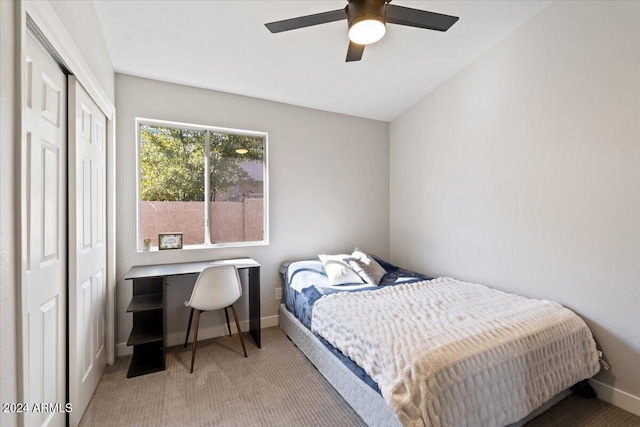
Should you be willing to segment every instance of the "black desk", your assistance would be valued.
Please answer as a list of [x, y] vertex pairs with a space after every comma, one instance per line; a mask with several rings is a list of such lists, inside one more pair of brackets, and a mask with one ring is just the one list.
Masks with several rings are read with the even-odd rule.
[[126, 345], [133, 345], [133, 357], [126, 377], [130, 378], [154, 372], [165, 370], [167, 322], [166, 309], [166, 293], [167, 277], [171, 276], [191, 274], [199, 274], [204, 268], [214, 265], [234, 265], [238, 270], [247, 269], [249, 278], [248, 288], [249, 298], [249, 314], [250, 334], [259, 349], [261, 345], [260, 316], [260, 265], [255, 260], [247, 258], [186, 263], [164, 264], [132, 267], [124, 278], [133, 281], [133, 297], [126, 311], [133, 313], [133, 327]]

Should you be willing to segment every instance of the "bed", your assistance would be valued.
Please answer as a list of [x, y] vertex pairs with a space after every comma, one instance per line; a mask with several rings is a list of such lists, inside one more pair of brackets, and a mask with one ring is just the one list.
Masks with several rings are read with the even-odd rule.
[[[285, 290], [285, 300], [280, 309], [280, 327], [369, 426], [506, 425], [513, 426], [522, 425], [569, 394], [570, 386], [594, 375], [600, 369], [595, 344], [584, 322], [568, 310], [554, 303], [529, 299], [448, 278], [433, 279], [422, 274], [403, 269], [373, 256], [386, 272], [378, 285], [357, 283], [332, 286], [319, 259], [285, 263], [281, 268]], [[526, 325], [535, 324], [530, 337], [522, 333], [517, 314], [498, 315], [499, 319], [514, 317], [512, 324], [498, 325], [499, 335], [518, 329], [518, 339], [491, 338], [496, 334], [495, 319], [485, 322], [475, 312], [466, 324], [455, 317], [453, 324], [463, 324], [463, 329], [433, 335], [445, 341], [434, 341], [429, 328], [422, 327], [398, 334], [390, 323], [411, 329], [411, 319], [390, 322], [382, 315], [367, 319], [367, 312], [386, 313], [391, 320], [408, 314], [418, 318], [424, 310], [430, 316], [445, 318], [445, 331], [452, 313], [459, 317], [475, 311], [474, 301], [478, 301], [478, 313], [488, 312], [488, 318], [501, 306], [512, 303], [511, 297], [520, 304], [531, 305], [531, 317], [523, 321]], [[551, 357], [540, 357], [541, 346], [532, 342], [540, 335], [550, 337]], [[380, 364], [387, 366], [398, 365], [395, 382], [380, 373]], [[430, 303], [415, 304], [422, 298], [426, 301], [440, 301], [435, 308], [422, 309]], [[404, 335], [410, 335], [404, 346], [394, 341]], [[411, 359], [412, 352], [419, 353], [409, 367], [403, 359]], [[460, 360], [446, 356], [460, 353]], [[392, 313], [396, 305], [401, 315]], [[484, 331], [476, 325], [488, 324]], [[378, 328], [387, 331], [376, 336]], [[512, 364], [520, 367], [511, 371]], [[411, 312], [416, 305], [419, 312]], [[560, 327], [571, 331], [561, 332]]]

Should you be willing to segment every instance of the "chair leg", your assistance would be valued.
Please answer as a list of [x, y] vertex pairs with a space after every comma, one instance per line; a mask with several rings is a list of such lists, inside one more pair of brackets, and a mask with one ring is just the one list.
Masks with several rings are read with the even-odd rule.
[[200, 313], [201, 315], [202, 310], [196, 310], [196, 315], [194, 333], [194, 337], [192, 346], [192, 350], [191, 365], [190, 373], [193, 373], [194, 362], [197, 344], [197, 340], [199, 325]]
[[241, 331], [238, 319], [237, 314], [233, 305], [229, 306], [231, 307], [236, 325], [238, 333], [242, 346], [244, 352], [244, 356], [247, 357], [247, 354], [243, 337], [242, 331]]
[[191, 326], [193, 317], [194, 310], [195, 309], [191, 308], [190, 313], [188, 324], [188, 326], [186, 334], [184, 346], [183, 348], [186, 348], [187, 346]]
[[229, 316], [228, 313], [228, 307], [225, 307], [224, 310], [227, 324], [228, 328], [229, 337], [233, 336], [232, 335], [230, 328]]

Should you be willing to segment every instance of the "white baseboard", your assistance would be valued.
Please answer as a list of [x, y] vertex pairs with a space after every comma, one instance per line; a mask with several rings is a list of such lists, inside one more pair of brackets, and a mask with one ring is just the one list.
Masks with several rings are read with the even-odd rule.
[[589, 382], [596, 392], [598, 396], [598, 398], [611, 404], [634, 414], [635, 415], [640, 416], [640, 397], [635, 396], [595, 380], [591, 379]]
[[[198, 333], [198, 341], [223, 336], [227, 334], [226, 324], [221, 324], [206, 328], [201, 328]], [[185, 343], [184, 342], [186, 331], [187, 330], [167, 335], [167, 346], [169, 347]], [[263, 329], [279, 325], [279, 315], [261, 317], [261, 329]], [[133, 348], [126, 345], [126, 342], [116, 344], [116, 353], [117, 357], [133, 354]], [[249, 330], [249, 320], [244, 320], [240, 322], [240, 326], [244, 332]], [[237, 329], [232, 321], [231, 323], [231, 330], [234, 335], [237, 331]]]

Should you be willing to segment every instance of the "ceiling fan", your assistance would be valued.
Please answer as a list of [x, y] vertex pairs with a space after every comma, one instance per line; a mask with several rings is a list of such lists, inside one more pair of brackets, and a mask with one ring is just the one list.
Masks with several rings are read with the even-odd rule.
[[347, 19], [349, 31], [348, 35], [350, 40], [346, 58], [346, 62], [359, 61], [362, 57], [366, 45], [377, 42], [385, 35], [387, 23], [409, 26], [439, 31], [446, 31], [460, 18], [458, 17], [389, 4], [392, 0], [348, 0], [347, 6], [343, 9], [336, 10], [268, 23], [264, 25], [273, 33], [276, 33]]

